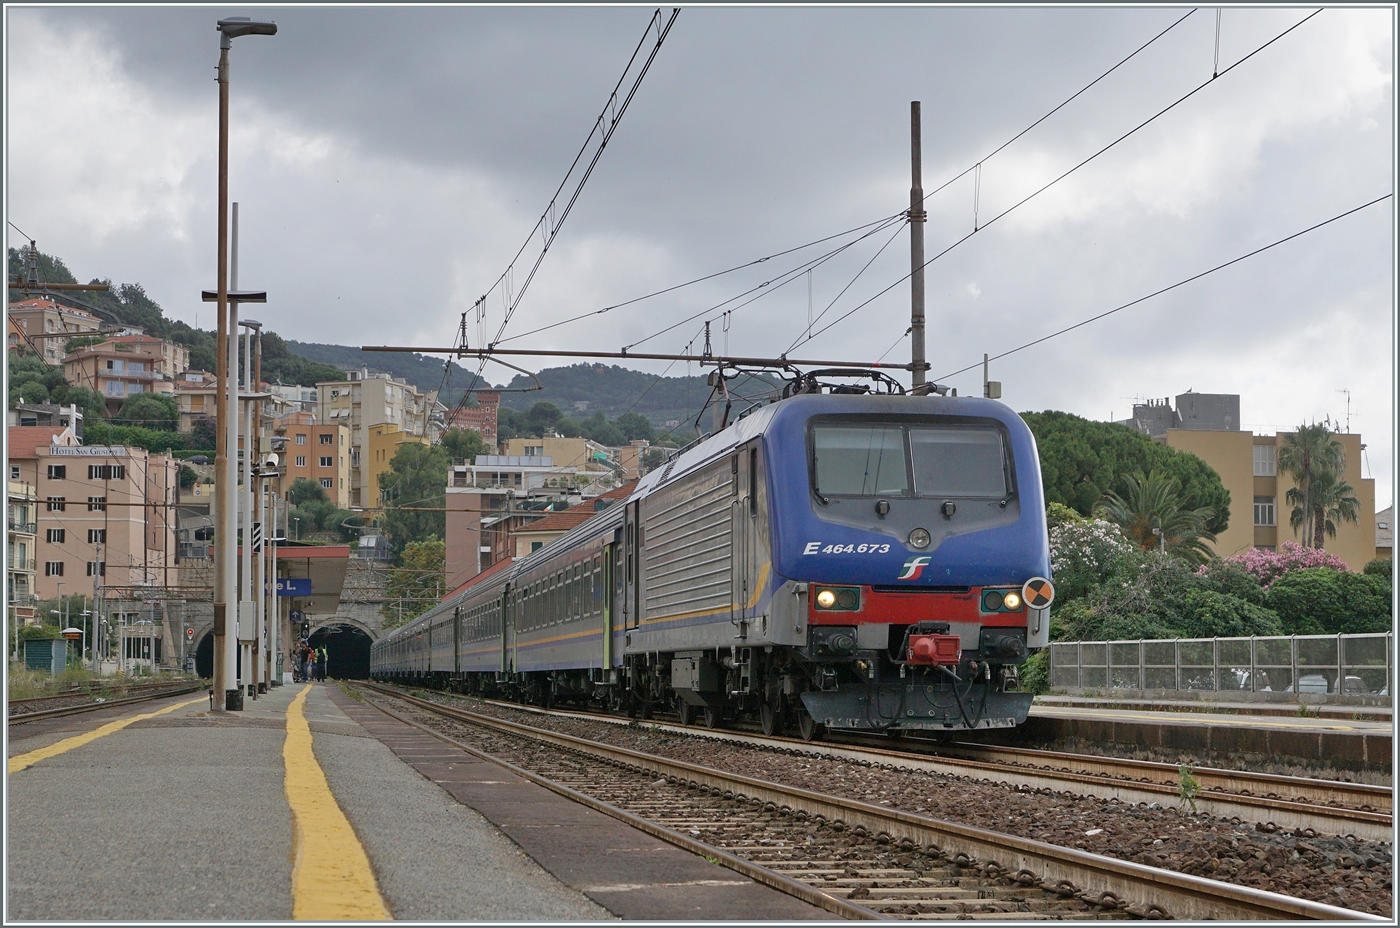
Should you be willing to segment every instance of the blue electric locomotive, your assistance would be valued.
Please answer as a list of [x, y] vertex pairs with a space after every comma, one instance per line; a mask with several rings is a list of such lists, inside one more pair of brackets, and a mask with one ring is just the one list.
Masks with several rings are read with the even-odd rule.
[[1034, 439], [1024, 422], [1004, 404], [975, 397], [835, 394], [801, 394], [756, 409], [643, 478], [631, 495], [525, 559], [497, 566], [436, 608], [374, 644], [371, 669], [378, 678], [432, 678], [471, 692], [506, 694], [538, 701], [589, 701], [646, 715], [659, 706], [713, 726], [738, 715], [756, 715], [767, 733], [794, 724], [804, 737], [817, 738], [824, 729], [954, 731], [1015, 725], [1025, 720], [1032, 697], [1018, 690], [1018, 670], [1033, 650], [1047, 646], [1052, 593], [1042, 487]]

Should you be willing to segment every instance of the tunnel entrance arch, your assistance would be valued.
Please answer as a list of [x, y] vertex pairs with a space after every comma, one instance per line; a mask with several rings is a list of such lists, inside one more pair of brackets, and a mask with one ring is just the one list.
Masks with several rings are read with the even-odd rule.
[[370, 675], [370, 649], [373, 640], [368, 633], [354, 625], [346, 623], [332, 623], [318, 628], [311, 633], [308, 640], [311, 647], [315, 649], [326, 648], [328, 676], [338, 679], [368, 679]]
[[213, 679], [213, 636], [212, 631], [205, 634], [200, 640], [194, 652], [195, 670], [198, 676], [205, 679]]

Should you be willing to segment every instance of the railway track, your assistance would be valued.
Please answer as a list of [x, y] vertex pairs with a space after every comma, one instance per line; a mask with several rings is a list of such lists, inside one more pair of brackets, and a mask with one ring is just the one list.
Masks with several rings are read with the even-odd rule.
[[1384, 920], [1367, 914], [993, 832], [644, 753], [450, 707], [375, 684], [360, 684], [384, 711], [482, 757], [504, 763], [522, 775], [748, 875], [848, 918], [972, 918], [1010, 920], [1123, 918]]
[[164, 697], [194, 692], [206, 688], [207, 684], [201, 681], [137, 685], [123, 689], [119, 698], [106, 698], [101, 701], [90, 700], [81, 703], [42, 708], [57, 701], [78, 699], [88, 695], [80, 692], [59, 694], [51, 696], [8, 700], [8, 724], [13, 725], [44, 719], [72, 715], [104, 708], [133, 704]]
[[[856, 735], [837, 741], [811, 742], [732, 729], [713, 729], [654, 720], [637, 722], [640, 726], [794, 753], [832, 757], [1002, 783], [1030, 789], [1046, 788], [1131, 803], [1181, 804], [1183, 795], [1183, 768], [1172, 764], [971, 743], [921, 747], [919, 738], [905, 739], [901, 749], [890, 748], [888, 740]], [[1392, 797], [1388, 787], [1193, 766], [1185, 771], [1199, 791], [1191, 795], [1196, 809], [1217, 817], [1257, 823], [1267, 831], [1309, 829], [1319, 834], [1352, 835], [1363, 840], [1390, 841], [1392, 837]], [[631, 725], [632, 720], [591, 712], [543, 709], [489, 699], [487, 703], [520, 711]]]

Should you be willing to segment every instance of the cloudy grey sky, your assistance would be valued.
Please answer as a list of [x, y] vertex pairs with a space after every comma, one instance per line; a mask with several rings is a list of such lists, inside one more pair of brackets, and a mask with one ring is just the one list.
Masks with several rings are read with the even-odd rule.
[[[6, 10], [7, 216], [79, 276], [138, 282], [175, 317], [210, 324], [197, 292], [214, 284], [217, 17], [242, 14], [276, 19], [279, 35], [235, 40], [230, 188], [242, 211], [241, 284], [271, 292], [258, 317], [288, 338], [344, 344], [451, 344], [460, 314], [491, 288], [544, 210], [642, 34], [653, 8], [10, 8]], [[685, 8], [505, 334], [510, 336], [894, 215], [909, 205], [908, 102], [922, 100], [926, 190], [983, 161], [979, 186], [970, 174], [929, 199], [928, 256], [959, 239], [992, 218], [1211, 77], [1216, 57], [1216, 10], [1200, 9], [1130, 62], [990, 160], [987, 155], [1191, 9], [835, 9]], [[930, 373], [944, 375], [1137, 298], [1391, 192], [1394, 178], [1393, 17], [1390, 10], [1328, 9], [1223, 75], [1141, 131], [929, 265], [927, 277]], [[1241, 394], [1244, 426], [1263, 433], [1346, 412], [1369, 446], [1362, 473], [1377, 478], [1377, 508], [1392, 501], [1395, 218], [1389, 199], [1281, 247], [992, 365], [1013, 408], [1124, 418], [1134, 400], [1194, 391]], [[714, 322], [716, 350], [773, 355], [803, 336], [810, 304], [832, 321], [908, 273], [908, 232], [890, 228]], [[615, 350], [796, 268], [851, 237], [511, 343], [517, 347]], [[825, 358], [907, 360], [908, 284], [903, 282], [791, 354]], [[1222, 71], [1309, 15], [1310, 9], [1225, 9], [1218, 36]], [[700, 331], [699, 319], [645, 343], [653, 351], [680, 351]], [[962, 392], [979, 392], [981, 367], [948, 380]], [[487, 328], [501, 324], [500, 291], [487, 298]]]

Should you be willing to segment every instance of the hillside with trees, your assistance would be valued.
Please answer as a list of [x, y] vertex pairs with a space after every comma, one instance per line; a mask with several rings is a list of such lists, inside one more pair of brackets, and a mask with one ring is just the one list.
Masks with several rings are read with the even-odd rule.
[[[165, 318], [162, 307], [150, 298], [140, 283], [113, 284], [110, 279], [93, 278], [88, 283], [107, 283], [111, 290], [65, 293], [57, 298], [60, 302], [91, 312], [105, 322], [141, 327], [146, 333], [187, 347], [190, 351], [190, 368], [215, 371], [217, 332], [197, 329], [182, 321]], [[269, 382], [313, 386], [319, 381], [338, 379], [343, 375], [340, 369], [294, 353], [280, 336], [269, 330], [263, 330], [263, 378]], [[40, 253], [38, 260], [39, 279], [48, 283], [79, 283], [61, 258]], [[8, 249], [8, 272], [11, 276], [24, 274], [23, 258], [15, 248]], [[28, 298], [23, 290], [9, 288], [10, 303]], [[211, 321], [215, 315], [211, 308], [209, 315]]]

